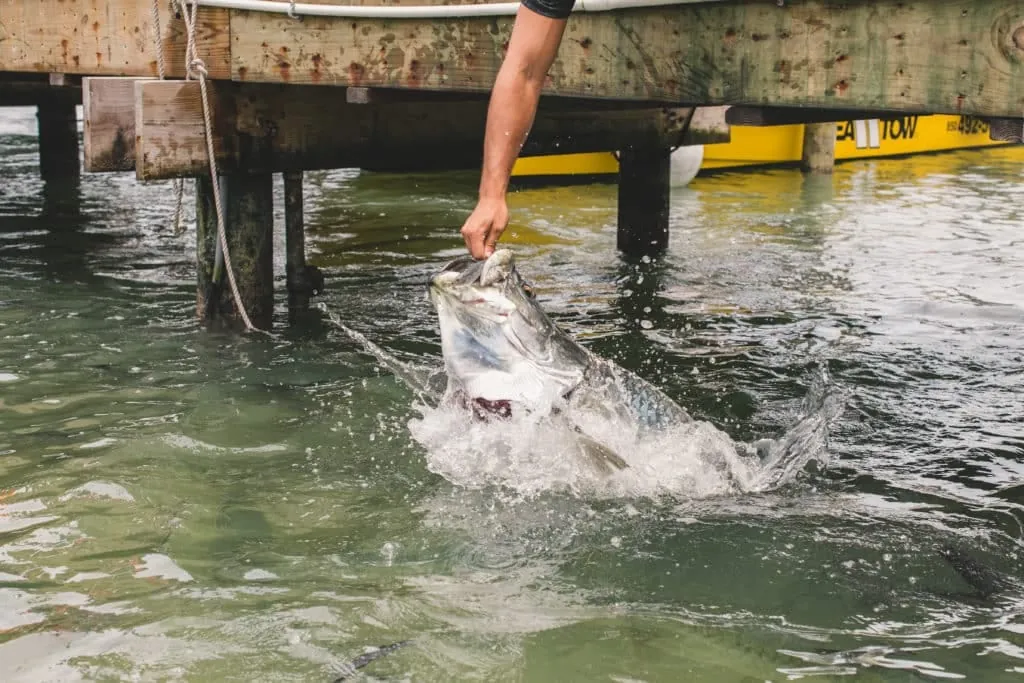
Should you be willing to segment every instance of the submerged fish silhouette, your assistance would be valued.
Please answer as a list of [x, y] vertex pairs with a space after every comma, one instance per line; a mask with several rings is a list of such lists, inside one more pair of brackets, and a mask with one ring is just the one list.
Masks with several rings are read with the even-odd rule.
[[945, 559], [963, 580], [974, 589], [977, 597], [988, 600], [1013, 587], [1014, 583], [1008, 576], [985, 565], [962, 549], [947, 544], [940, 547], [938, 554]]
[[406, 640], [379, 647], [375, 650], [363, 654], [348, 662], [342, 663], [334, 667], [333, 673], [336, 677], [332, 679], [332, 683], [340, 683], [349, 679], [353, 676], [361, 669], [380, 658], [392, 653], [401, 648], [411, 643], [413, 640]]

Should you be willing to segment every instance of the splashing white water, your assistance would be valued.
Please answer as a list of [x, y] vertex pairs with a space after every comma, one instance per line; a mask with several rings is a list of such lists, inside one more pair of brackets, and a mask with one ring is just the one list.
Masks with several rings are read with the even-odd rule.
[[[525, 497], [560, 490], [583, 496], [602, 498], [640, 497], [655, 498], [664, 496], [703, 498], [776, 489], [794, 480], [812, 460], [822, 466], [827, 465], [827, 426], [842, 407], [824, 367], [820, 368], [804, 403], [803, 416], [778, 440], [765, 439], [755, 444], [738, 443], [709, 422], [697, 420], [643, 436], [614, 422], [575, 414], [573, 424], [559, 416], [517, 413], [506, 419], [480, 420], [468, 409], [450, 404], [428, 386], [442, 371], [408, 366], [327, 312], [330, 320], [416, 393], [419, 416], [407, 423], [412, 437], [426, 450], [427, 468], [456, 485], [468, 488], [505, 487]], [[622, 457], [629, 467], [620, 470], [608, 467], [594, 447], [594, 442]]]
[[735, 441], [707, 421], [678, 424], [662, 432], [640, 437], [611, 423], [583, 425], [586, 432], [625, 458], [628, 468], [612, 471], [596, 466], [585, 440], [562, 419], [521, 414], [502, 420], [482, 421], [473, 417], [470, 411], [446, 406], [418, 406], [421, 417], [410, 420], [409, 429], [414, 439], [426, 449], [429, 469], [457, 485], [472, 488], [500, 485], [525, 496], [560, 490], [597, 498], [682, 496], [692, 499], [770, 490], [794, 480], [811, 460], [826, 465], [827, 425], [838, 404], [825, 386], [809, 393], [803, 417], [778, 441], [765, 440], [755, 446]]
[[[738, 458], [728, 438], [708, 423], [698, 422], [680, 426], [644, 441], [621, 434], [613, 450], [628, 455], [628, 468], [611, 473], [597, 466], [579, 435], [566, 423], [553, 419], [538, 420], [522, 414], [509, 419], [486, 422], [473, 418], [471, 414], [447, 407], [431, 408], [422, 406], [422, 418], [410, 420], [409, 427], [413, 437], [427, 450], [428, 468], [457, 485], [474, 488], [496, 485], [508, 487], [523, 495], [530, 496], [553, 490], [565, 490], [581, 495], [603, 497], [654, 496], [683, 493], [700, 497], [726, 494], [735, 491], [736, 482], [752, 481], [754, 472], [747, 462]], [[704, 454], [709, 450], [724, 454], [731, 449], [733, 459], [731, 472], [724, 472], [707, 464]]]

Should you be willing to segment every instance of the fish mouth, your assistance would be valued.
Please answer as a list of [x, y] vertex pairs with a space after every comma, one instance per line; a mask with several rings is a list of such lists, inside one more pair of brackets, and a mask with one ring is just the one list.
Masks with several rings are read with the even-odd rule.
[[461, 307], [483, 309], [489, 318], [506, 319], [516, 306], [505, 296], [504, 285], [514, 270], [512, 252], [506, 249], [497, 251], [485, 260], [477, 260], [469, 255], [461, 256], [447, 263], [428, 280], [428, 296], [437, 307], [446, 301]]
[[477, 285], [485, 288], [499, 285], [508, 278], [514, 267], [514, 259], [511, 251], [506, 249], [500, 249], [484, 260], [478, 260], [469, 255], [464, 255], [450, 261], [428, 280], [428, 286], [432, 288], [449, 288], [455, 286], [470, 286]]
[[459, 286], [470, 286], [479, 282], [484, 262], [477, 261], [467, 254], [448, 262], [440, 270], [429, 277], [427, 281], [428, 289], [440, 289], [444, 290]]

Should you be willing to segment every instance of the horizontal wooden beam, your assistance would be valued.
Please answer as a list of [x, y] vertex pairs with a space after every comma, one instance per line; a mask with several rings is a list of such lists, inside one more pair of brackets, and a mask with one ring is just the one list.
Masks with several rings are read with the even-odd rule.
[[14, 107], [37, 106], [54, 102], [69, 102], [76, 105], [81, 102], [82, 93], [80, 88], [62, 88], [58, 89], [47, 86], [39, 87], [23, 84], [0, 83], [0, 107]]
[[[53, 72], [64, 74], [158, 76], [157, 40], [152, 17], [153, 0], [0, 0], [0, 71]], [[230, 78], [230, 58], [229, 11], [221, 9], [201, 8], [197, 23], [197, 50], [211, 76], [217, 78]], [[156, 4], [159, 8], [160, 41], [168, 77], [184, 77], [187, 36], [183, 19], [171, 11], [171, 3], [162, 0]]]
[[[798, 106], [871, 112], [940, 113], [1019, 118], [1024, 105], [1024, 7], [1019, 0], [851, 0], [839, 3], [828, 0], [728, 0], [715, 2], [573, 14], [544, 88], [547, 95], [602, 98], [687, 106], [703, 105]], [[236, 81], [482, 93], [490, 91], [509, 39], [513, 17], [384, 20], [305, 17], [300, 22], [282, 14], [203, 8], [200, 12], [199, 51], [212, 77]], [[158, 59], [148, 0], [0, 0], [0, 70], [144, 76], [156, 76]], [[184, 76], [184, 23], [160, 2], [160, 33], [169, 75]], [[441, 3], [445, 0], [360, 0], [360, 4]]]
[[[549, 73], [545, 91], [550, 94], [640, 99], [695, 105], [736, 104], [1009, 116], [1024, 112], [1024, 8], [1018, 0], [948, 0], [910, 3], [903, 0], [852, 0], [840, 4], [826, 0], [748, 0], [576, 14], [570, 18], [558, 58]], [[443, 90], [488, 91], [503, 58], [513, 22], [511, 17], [453, 19], [444, 21], [335, 19], [309, 16], [298, 22], [278, 13], [231, 12], [232, 76], [235, 80]]]
[[[226, 172], [277, 172], [347, 167], [420, 169], [467, 168], [480, 166], [487, 104], [485, 99], [428, 103], [392, 102], [377, 104], [350, 104], [344, 89], [219, 82], [211, 83], [218, 168]], [[522, 155], [618, 150], [635, 146], [669, 147], [701, 141], [728, 141], [728, 131], [721, 117], [707, 116], [696, 127], [689, 123], [689, 108], [619, 109], [596, 111], [566, 109], [564, 100], [551, 107], [544, 98]], [[142, 81], [135, 83], [136, 175], [145, 180], [200, 174], [208, 168], [203, 121], [198, 84], [193, 81]]]

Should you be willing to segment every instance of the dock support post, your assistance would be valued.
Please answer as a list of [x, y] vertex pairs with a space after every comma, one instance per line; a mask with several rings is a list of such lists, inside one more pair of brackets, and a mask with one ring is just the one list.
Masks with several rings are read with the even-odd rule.
[[617, 248], [628, 256], [653, 256], [663, 253], [668, 246], [669, 232], [669, 214], [671, 150], [667, 148], [650, 147], [622, 150], [619, 155]]
[[79, 179], [80, 174], [79, 151], [79, 140], [77, 128], [76, 105], [70, 99], [54, 97], [39, 103], [37, 111], [40, 161], [40, 172], [44, 181], [74, 181]]
[[[264, 330], [271, 329], [273, 313], [273, 215], [272, 176], [268, 174], [243, 175], [233, 174], [220, 177], [221, 198], [225, 214], [225, 231], [235, 278], [243, 304], [253, 325]], [[244, 329], [244, 322], [235, 307], [225, 267], [217, 255], [217, 221], [211, 179], [201, 176], [197, 181], [196, 203], [197, 217], [197, 311], [199, 319], [211, 328]]]
[[833, 172], [835, 156], [836, 127], [833, 122], [823, 123], [805, 124], [802, 152], [801, 169], [807, 173], [817, 173], [828, 174]]
[[306, 264], [305, 255], [303, 187], [303, 172], [283, 172], [284, 185], [286, 261], [286, 278], [288, 297], [289, 322], [294, 323], [302, 313], [308, 310], [310, 296], [322, 292], [324, 284], [323, 277], [319, 269]]

